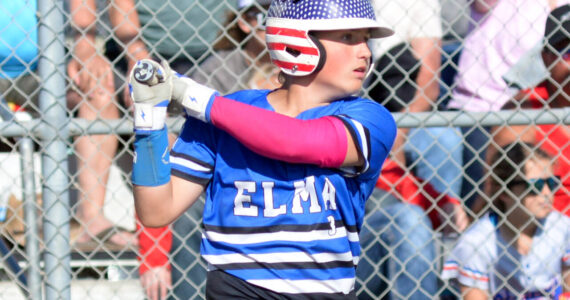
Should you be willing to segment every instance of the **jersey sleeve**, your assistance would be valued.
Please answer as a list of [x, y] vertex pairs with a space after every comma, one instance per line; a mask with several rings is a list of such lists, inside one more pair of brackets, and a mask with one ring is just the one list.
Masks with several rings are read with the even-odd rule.
[[190, 117], [187, 117], [180, 134], [173, 146], [170, 155], [171, 171], [172, 175], [200, 184], [207, 184], [211, 178], [213, 172], [216, 153], [215, 143], [216, 129], [211, 125]]
[[475, 234], [472, 229], [464, 233], [450, 253], [444, 263], [443, 270], [441, 275], [442, 279], [455, 280], [465, 286], [476, 288], [483, 290], [489, 290], [489, 268], [488, 259], [486, 255], [485, 243], [479, 238], [483, 235]]
[[354, 102], [340, 114], [335, 116], [343, 121], [365, 162], [363, 166], [358, 168], [340, 168], [349, 176], [360, 176], [366, 178], [378, 178], [382, 165], [386, 159], [393, 145], [396, 134], [396, 124], [391, 114], [381, 105], [372, 101], [363, 99]]

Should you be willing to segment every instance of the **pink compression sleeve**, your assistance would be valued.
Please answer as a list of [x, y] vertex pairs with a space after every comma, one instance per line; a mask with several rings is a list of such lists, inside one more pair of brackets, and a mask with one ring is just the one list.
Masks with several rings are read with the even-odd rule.
[[291, 163], [315, 164], [321, 167], [340, 167], [344, 161], [347, 153], [347, 136], [344, 124], [339, 118], [328, 116], [310, 120], [301, 120], [218, 96], [213, 102], [210, 112], [210, 119], [213, 125], [227, 132], [251, 150], [263, 156]]

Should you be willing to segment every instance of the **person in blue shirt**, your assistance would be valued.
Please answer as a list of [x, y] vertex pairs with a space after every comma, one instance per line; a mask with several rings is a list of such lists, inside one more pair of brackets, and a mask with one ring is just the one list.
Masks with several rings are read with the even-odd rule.
[[[265, 299], [285, 296], [294, 299], [355, 299], [355, 271], [361, 252], [358, 235], [363, 222], [365, 202], [371, 194], [396, 135], [396, 125], [390, 113], [377, 102], [353, 96], [359, 92], [371, 66], [371, 53], [367, 43], [369, 39], [385, 37], [394, 32], [378, 25], [370, 2], [364, 0], [310, 2], [306, 0], [272, 1], [266, 22], [266, 40], [272, 62], [281, 69], [282, 87], [272, 90], [244, 90], [222, 97], [218, 92], [172, 72], [166, 62], [161, 65], [151, 60], [140, 60], [131, 73], [130, 88], [134, 102], [135, 152], [132, 177], [137, 214], [145, 226], [163, 226], [173, 221], [205, 192], [201, 253], [208, 264], [206, 299]], [[181, 133], [169, 152], [165, 122], [166, 107], [171, 99], [182, 104], [188, 117]]]

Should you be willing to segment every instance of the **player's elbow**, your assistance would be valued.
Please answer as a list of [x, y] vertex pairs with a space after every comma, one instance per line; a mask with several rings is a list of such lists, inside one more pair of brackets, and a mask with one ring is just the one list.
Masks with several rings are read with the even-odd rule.
[[154, 228], [163, 227], [168, 225], [171, 223], [169, 219], [159, 216], [156, 214], [140, 212], [141, 211], [137, 210], [137, 215], [139, 220], [144, 227], [150, 228]]
[[135, 185], [133, 190], [135, 209], [138, 218], [143, 226], [148, 227], [161, 227], [170, 224], [175, 217], [171, 211], [171, 200], [169, 197], [170, 191], [168, 186], [151, 187]]

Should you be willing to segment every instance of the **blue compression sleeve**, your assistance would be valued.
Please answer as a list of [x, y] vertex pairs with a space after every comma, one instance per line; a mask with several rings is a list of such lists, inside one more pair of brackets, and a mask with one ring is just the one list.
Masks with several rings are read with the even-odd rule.
[[132, 184], [143, 186], [157, 186], [165, 184], [170, 181], [170, 175], [171, 167], [169, 161], [168, 136], [166, 125], [162, 130], [153, 131], [148, 135], [135, 135], [134, 149], [135, 154], [133, 162], [132, 179]]

